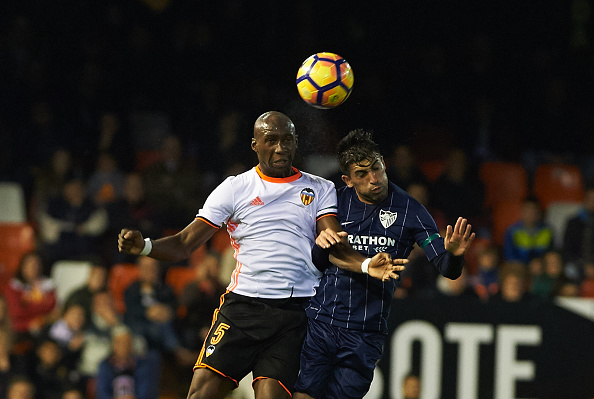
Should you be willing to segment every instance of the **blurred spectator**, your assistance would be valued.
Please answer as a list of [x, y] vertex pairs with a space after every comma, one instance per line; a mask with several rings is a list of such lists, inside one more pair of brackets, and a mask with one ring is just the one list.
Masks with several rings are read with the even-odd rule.
[[158, 261], [152, 258], [144, 256], [139, 256], [137, 261], [139, 268], [139, 279], [131, 284], [125, 291], [124, 297], [126, 309], [124, 317], [125, 324], [135, 333], [144, 337], [147, 341], [149, 349], [155, 349], [165, 353], [172, 353], [176, 355], [179, 361], [185, 364], [193, 363], [196, 359], [192, 353], [181, 346], [173, 324], [177, 303], [173, 289], [163, 282], [160, 273], [160, 265]]
[[33, 219], [37, 221], [40, 216], [40, 212], [46, 208], [49, 199], [61, 195], [65, 181], [72, 172], [73, 168], [73, 164], [72, 155], [70, 151], [64, 148], [59, 148], [54, 151], [48, 164], [34, 169], [34, 184], [31, 204], [32, 208], [31, 215]]
[[415, 374], [409, 374], [404, 377], [402, 385], [402, 393], [403, 399], [420, 399], [421, 389], [421, 382], [419, 376]]
[[0, 332], [4, 332], [11, 336], [13, 334], [8, 307], [6, 300], [4, 296], [0, 294]]
[[465, 215], [475, 230], [483, 224], [484, 212], [484, 186], [477, 173], [477, 168], [473, 168], [469, 163], [468, 157], [463, 150], [457, 148], [450, 151], [446, 160], [445, 170], [433, 184], [433, 191], [436, 202], [436, 207], [444, 213], [447, 224], [454, 225], [459, 215]]
[[90, 315], [91, 316], [93, 297], [96, 293], [106, 288], [107, 274], [108, 272], [105, 266], [99, 262], [93, 262], [86, 283], [82, 286], [74, 290], [69, 294], [64, 302], [64, 308], [68, 308], [73, 304], [78, 304], [84, 309], [85, 317], [85, 323], [84, 328], [90, 327], [91, 321]]
[[183, 313], [176, 321], [176, 328], [179, 332], [181, 343], [186, 348], [196, 351], [200, 349], [205, 338], [212, 323], [212, 316], [215, 309], [219, 307], [220, 297], [225, 291], [225, 286], [219, 282], [218, 277], [220, 265], [219, 261], [220, 257], [219, 253], [210, 252], [205, 254], [202, 262], [194, 267], [196, 271], [196, 278], [186, 285], [178, 299]]
[[413, 152], [410, 146], [405, 144], [396, 145], [393, 150], [391, 158], [387, 160], [387, 175], [392, 182], [401, 188], [406, 190], [413, 183], [427, 184], [428, 182], [426, 177], [422, 171], [417, 165]]
[[34, 384], [32, 380], [25, 376], [16, 376], [10, 380], [7, 390], [6, 399], [35, 399], [35, 395], [36, 389]]
[[40, 229], [41, 248], [46, 261], [51, 264], [58, 260], [67, 259], [77, 259], [87, 257], [100, 256], [97, 238], [104, 232], [107, 226], [107, 213], [102, 209], [96, 207], [85, 195], [83, 178], [77, 175], [72, 175], [66, 180], [61, 196], [50, 198], [47, 208], [42, 213], [39, 221]]
[[28, 371], [29, 367], [27, 357], [16, 355], [13, 351], [13, 345], [12, 334], [8, 331], [4, 330], [0, 330], [0, 398], [5, 398], [10, 379], [14, 376], [19, 375], [25, 375]]
[[499, 290], [499, 251], [497, 247], [493, 246], [489, 246], [482, 249], [479, 253], [477, 258], [478, 270], [477, 274], [471, 279], [475, 291], [481, 300], [487, 301], [489, 297], [495, 295]]
[[[92, 311], [90, 317], [91, 325], [85, 330], [84, 337], [84, 345], [82, 349], [78, 370], [84, 378], [94, 378], [97, 374], [100, 362], [109, 356], [111, 349], [112, 334], [115, 328], [124, 325], [115, 307], [113, 299], [110, 293], [104, 290], [95, 293], [93, 297]], [[143, 337], [133, 334], [133, 345], [135, 353], [146, 353], [146, 343]]]
[[158, 223], [157, 209], [147, 201], [145, 194], [144, 183], [140, 174], [133, 172], [126, 175], [124, 185], [123, 196], [115, 201], [106, 205], [108, 217], [108, 226], [103, 236], [103, 251], [105, 256], [107, 256], [111, 264], [120, 263], [133, 263], [136, 258], [117, 251], [117, 246], [113, 242], [113, 237], [118, 235], [123, 226], [143, 231], [148, 237], [159, 237], [162, 233], [162, 228]]
[[159, 354], [151, 350], [144, 355], [135, 354], [133, 350], [133, 340], [130, 330], [124, 326], [119, 326], [112, 331], [112, 350], [110, 356], [101, 362], [96, 379], [96, 399], [157, 399], [159, 395], [159, 387], [161, 367]]
[[405, 189], [409, 194], [423, 205], [429, 212], [434, 219], [439, 230], [441, 231], [445, 231], [447, 224], [446, 219], [444, 214], [441, 210], [434, 207], [431, 203], [431, 199], [430, 188], [428, 184], [424, 182], [417, 181], [412, 183], [408, 185]]
[[120, 169], [116, 160], [112, 154], [106, 151], [103, 151], [98, 154], [96, 166], [94, 171], [89, 177], [87, 185], [87, 195], [97, 206], [104, 206], [122, 197], [124, 185], [124, 175]]
[[62, 363], [70, 369], [74, 369], [79, 358], [84, 341], [83, 326], [85, 322], [85, 312], [83, 306], [79, 304], [74, 303], [64, 308], [62, 316], [51, 325], [48, 331], [48, 337], [58, 343], [63, 354], [63, 358]]
[[59, 344], [51, 338], [46, 338], [40, 341], [36, 349], [36, 358], [33, 379], [37, 388], [39, 399], [59, 399], [64, 389], [72, 384], [70, 378], [76, 378], [71, 374], [72, 370], [63, 362], [64, 356]]
[[83, 391], [79, 389], [74, 388], [70, 388], [65, 390], [62, 394], [61, 399], [84, 399]]
[[560, 253], [556, 251], [548, 251], [542, 256], [543, 266], [543, 272], [540, 274], [533, 277], [530, 292], [539, 297], [545, 299], [551, 298], [555, 293], [556, 287], [564, 280], [564, 269], [563, 260]]
[[527, 289], [527, 271], [525, 265], [519, 262], [515, 262], [506, 262], [501, 266], [499, 281], [499, 293], [491, 297], [491, 299], [494, 303], [503, 302], [508, 303], [525, 302], [531, 300], [532, 296]]
[[567, 271], [568, 277], [578, 282], [583, 276], [583, 267], [584, 263], [594, 263], [594, 185], [587, 185], [582, 208], [575, 217], [568, 220], [564, 234], [564, 239], [563, 252], [564, 258], [567, 263]]
[[455, 297], [467, 299], [478, 299], [478, 296], [470, 285], [468, 280], [468, 276], [466, 268], [463, 268], [461, 276], [454, 280], [445, 277], [440, 275], [437, 278], [437, 287], [440, 293], [445, 296], [450, 297]]
[[205, 193], [201, 189], [201, 179], [195, 168], [184, 159], [180, 138], [171, 135], [163, 138], [161, 149], [161, 159], [153, 163], [142, 172], [148, 202], [156, 207], [163, 226], [169, 229], [180, 229], [186, 226], [194, 217], [205, 199]]
[[564, 278], [557, 284], [553, 293], [554, 297], [575, 298], [580, 297], [580, 286], [575, 282], [568, 279]]
[[584, 272], [584, 277], [580, 285], [580, 296], [586, 298], [594, 298], [594, 263], [588, 262], [584, 264], [583, 270]]
[[506, 229], [503, 248], [505, 261], [518, 261], [527, 265], [533, 258], [541, 256], [546, 252], [553, 248], [554, 240], [554, 234], [552, 228], [543, 221], [543, 216], [541, 208], [537, 198], [530, 196], [524, 200], [521, 211], [521, 216], [519, 220]]
[[99, 132], [96, 150], [100, 153], [105, 152], [112, 154], [117, 164], [124, 172], [128, 172], [132, 170], [134, 166], [134, 159], [131, 155], [134, 151], [131, 143], [129, 131], [123, 125], [121, 118], [116, 112], [106, 111], [101, 114], [99, 118]]
[[52, 280], [42, 274], [43, 267], [41, 258], [37, 252], [31, 252], [24, 255], [21, 260], [15, 276], [10, 281], [4, 291], [12, 326], [17, 335], [17, 340], [39, 334], [43, 326], [54, 318], [53, 310], [57, 312], [55, 286]]

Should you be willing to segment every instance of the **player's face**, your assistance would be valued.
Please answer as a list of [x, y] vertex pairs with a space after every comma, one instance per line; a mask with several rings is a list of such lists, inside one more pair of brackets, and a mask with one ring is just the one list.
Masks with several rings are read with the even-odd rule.
[[361, 201], [368, 204], [376, 204], [382, 201], [387, 197], [388, 191], [388, 182], [383, 157], [377, 156], [373, 161], [365, 161], [360, 164], [352, 164], [350, 168], [350, 174], [342, 176], [343, 180], [349, 187], [353, 187]]
[[279, 118], [274, 119], [269, 119], [265, 122], [261, 123], [255, 131], [252, 141], [252, 148], [257, 154], [261, 171], [267, 176], [280, 178], [289, 176], [293, 174], [292, 165], [297, 146], [297, 137], [292, 122]]

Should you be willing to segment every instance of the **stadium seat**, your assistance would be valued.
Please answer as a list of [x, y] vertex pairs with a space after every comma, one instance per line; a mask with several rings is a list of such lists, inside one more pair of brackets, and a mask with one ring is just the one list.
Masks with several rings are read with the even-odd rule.
[[526, 170], [521, 164], [512, 162], [500, 162], [492, 161], [482, 163], [479, 170], [479, 176], [485, 187], [485, 202], [484, 204], [487, 209], [492, 209], [499, 202], [520, 202], [526, 198], [528, 193], [528, 178]]
[[125, 311], [124, 293], [128, 286], [138, 279], [139, 273], [138, 266], [134, 263], [120, 263], [115, 265], [110, 269], [108, 277], [108, 290], [112, 295], [117, 311], [123, 314]]
[[84, 285], [88, 278], [92, 264], [90, 261], [65, 260], [61, 260], [56, 262], [52, 265], [50, 275], [56, 287], [56, 293], [59, 304], [63, 304], [70, 293], [74, 290]]
[[521, 216], [522, 202], [499, 202], [494, 207], [492, 213], [492, 230], [493, 242], [502, 248], [504, 242], [505, 232], [509, 226], [519, 220]]
[[27, 221], [27, 214], [25, 196], [23, 188], [19, 183], [2, 181], [4, 182], [0, 182], [0, 223], [23, 223]]
[[583, 204], [579, 202], [552, 202], [545, 210], [545, 214], [544, 219], [546, 223], [550, 225], [554, 233], [554, 247], [559, 250], [563, 248], [563, 239], [565, 232], [567, 221], [576, 214]]
[[26, 253], [32, 251], [36, 248], [36, 239], [33, 227], [28, 223], [0, 223], [0, 272], [6, 276], [12, 276], [16, 271], [21, 258]]
[[179, 296], [188, 283], [196, 278], [196, 270], [194, 267], [184, 266], [172, 266], [167, 270], [165, 278], [166, 283], [173, 289], [176, 296]]
[[435, 182], [443, 172], [445, 167], [445, 161], [441, 160], [431, 160], [427, 161], [421, 162], [420, 167], [421, 170], [430, 182]]
[[561, 164], [540, 164], [535, 171], [533, 186], [533, 191], [539, 200], [544, 210], [553, 202], [582, 202], [584, 195], [584, 191], [582, 174], [580, 169], [577, 165]]

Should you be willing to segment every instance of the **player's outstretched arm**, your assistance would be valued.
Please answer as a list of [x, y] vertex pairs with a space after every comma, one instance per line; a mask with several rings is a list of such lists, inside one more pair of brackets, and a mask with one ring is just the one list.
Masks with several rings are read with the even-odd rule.
[[475, 237], [475, 233], [471, 231], [471, 226], [465, 218], [459, 217], [456, 222], [454, 227], [448, 225], [446, 229], [446, 235], [444, 239], [444, 245], [446, 250], [456, 256], [461, 256], [467, 251]]
[[196, 219], [177, 234], [153, 240], [148, 244], [143, 237], [140, 231], [126, 229], [122, 229], [118, 237], [118, 247], [119, 251], [135, 255], [140, 255], [145, 248], [145, 245], [152, 245], [152, 248], [148, 256], [163, 261], [171, 261], [175, 262], [184, 260], [189, 258], [190, 254], [210, 239], [217, 229], [199, 219]]
[[[362, 265], [366, 258], [355, 250], [348, 244], [346, 232], [340, 231], [340, 227], [335, 217], [324, 217], [318, 221], [318, 236], [316, 239], [316, 245], [326, 249], [330, 249], [330, 261], [337, 266], [344, 269], [358, 273], [362, 273]], [[367, 272], [373, 277], [385, 281], [399, 278], [397, 273], [403, 271], [408, 260], [404, 259], [391, 259], [390, 255], [386, 253], [379, 253], [369, 260], [367, 264]], [[319, 229], [323, 226], [322, 230]], [[324, 223], [319, 222], [324, 221]]]

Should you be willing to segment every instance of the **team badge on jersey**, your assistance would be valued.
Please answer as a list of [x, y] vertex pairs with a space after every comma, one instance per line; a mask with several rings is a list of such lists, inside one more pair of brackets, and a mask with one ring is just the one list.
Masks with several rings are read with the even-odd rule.
[[209, 345], [206, 349], [206, 357], [209, 357], [215, 350], [215, 346], [211, 345]]
[[379, 216], [381, 224], [382, 224], [384, 228], [388, 228], [389, 227], [396, 221], [397, 217], [397, 213], [384, 210], [380, 210]]
[[308, 205], [314, 200], [315, 196], [315, 195], [314, 191], [310, 188], [306, 188], [301, 191], [300, 196], [301, 200], [304, 205]]

